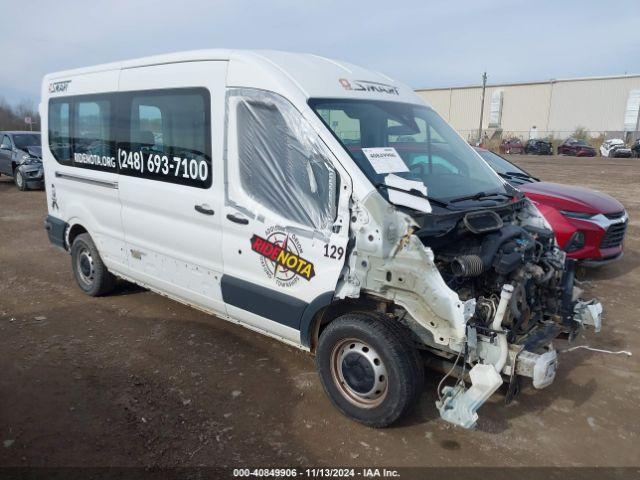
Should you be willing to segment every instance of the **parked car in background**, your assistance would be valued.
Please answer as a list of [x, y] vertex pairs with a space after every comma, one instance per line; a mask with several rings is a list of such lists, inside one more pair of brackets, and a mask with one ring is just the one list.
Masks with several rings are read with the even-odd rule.
[[524, 151], [524, 147], [520, 139], [516, 138], [507, 138], [509, 139], [504, 139], [501, 143], [499, 147], [501, 153], [510, 154], [522, 154]]
[[634, 157], [640, 158], [640, 138], [639, 138], [635, 140], [631, 147], [632, 153]]
[[522, 191], [527, 197], [533, 201], [554, 230], [559, 247], [567, 252], [568, 257], [576, 259], [584, 266], [597, 266], [619, 259], [623, 253], [623, 242], [628, 222], [628, 217], [622, 204], [607, 194], [582, 187], [545, 182], [533, 176], [502, 157], [490, 151], [476, 148], [481, 157], [504, 179]]
[[524, 154], [552, 155], [553, 153], [552, 146], [550, 142], [542, 139], [530, 139], [525, 143], [524, 148]]
[[558, 155], [586, 156], [591, 157], [596, 156], [596, 149], [587, 143], [585, 140], [572, 138], [571, 137], [566, 139], [563, 143], [558, 146], [557, 151]]
[[626, 146], [624, 141], [621, 139], [611, 139], [604, 142], [603, 143], [600, 148], [600, 152], [603, 157], [608, 157], [617, 158], [615, 157], [630, 158], [632, 155], [632, 150]]
[[44, 188], [44, 175], [43, 171], [40, 133], [25, 131], [0, 131], [0, 173], [13, 177], [16, 185], [20, 190], [26, 190], [32, 188]]

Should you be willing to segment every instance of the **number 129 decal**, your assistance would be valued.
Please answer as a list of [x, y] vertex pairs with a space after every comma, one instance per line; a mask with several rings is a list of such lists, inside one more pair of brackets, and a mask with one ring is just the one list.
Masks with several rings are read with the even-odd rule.
[[342, 247], [337, 247], [334, 245], [325, 244], [324, 247], [324, 256], [328, 258], [335, 259], [339, 260], [343, 258], [344, 254], [344, 248]]

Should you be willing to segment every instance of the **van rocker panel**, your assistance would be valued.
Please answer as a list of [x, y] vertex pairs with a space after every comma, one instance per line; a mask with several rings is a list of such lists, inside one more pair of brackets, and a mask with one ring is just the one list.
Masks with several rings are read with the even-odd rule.
[[65, 233], [68, 227], [68, 223], [60, 219], [48, 214], [44, 222], [44, 227], [47, 232], [49, 240], [51, 244], [62, 249], [66, 249], [65, 240]]
[[299, 329], [301, 318], [308, 304], [297, 298], [224, 274], [221, 279], [222, 300], [226, 303], [289, 327]]

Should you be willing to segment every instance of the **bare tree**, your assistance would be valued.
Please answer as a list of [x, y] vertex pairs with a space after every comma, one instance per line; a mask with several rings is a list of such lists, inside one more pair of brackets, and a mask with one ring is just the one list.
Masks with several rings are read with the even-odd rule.
[[7, 102], [4, 98], [0, 97], [0, 130], [29, 130], [29, 125], [25, 123], [25, 118], [29, 116], [34, 124], [35, 129], [39, 129], [40, 123], [39, 113], [33, 102], [34, 101], [24, 100], [20, 101], [17, 105], [13, 106]]

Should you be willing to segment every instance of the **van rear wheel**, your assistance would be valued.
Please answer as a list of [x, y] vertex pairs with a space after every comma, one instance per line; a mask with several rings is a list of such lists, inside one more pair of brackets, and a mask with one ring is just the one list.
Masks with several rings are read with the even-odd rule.
[[407, 331], [395, 321], [382, 316], [364, 313], [351, 313], [338, 318], [329, 324], [320, 337], [316, 354], [316, 364], [323, 386], [333, 405], [345, 415], [366, 425], [379, 428], [389, 426], [409, 412], [416, 403], [423, 389], [424, 371], [418, 353], [405, 336]]
[[91, 296], [97, 296], [104, 295], [112, 291], [115, 286], [116, 280], [115, 276], [109, 272], [102, 261], [95, 245], [88, 233], [84, 233], [77, 236], [74, 240], [71, 248], [72, 268], [78, 286], [87, 294]]

